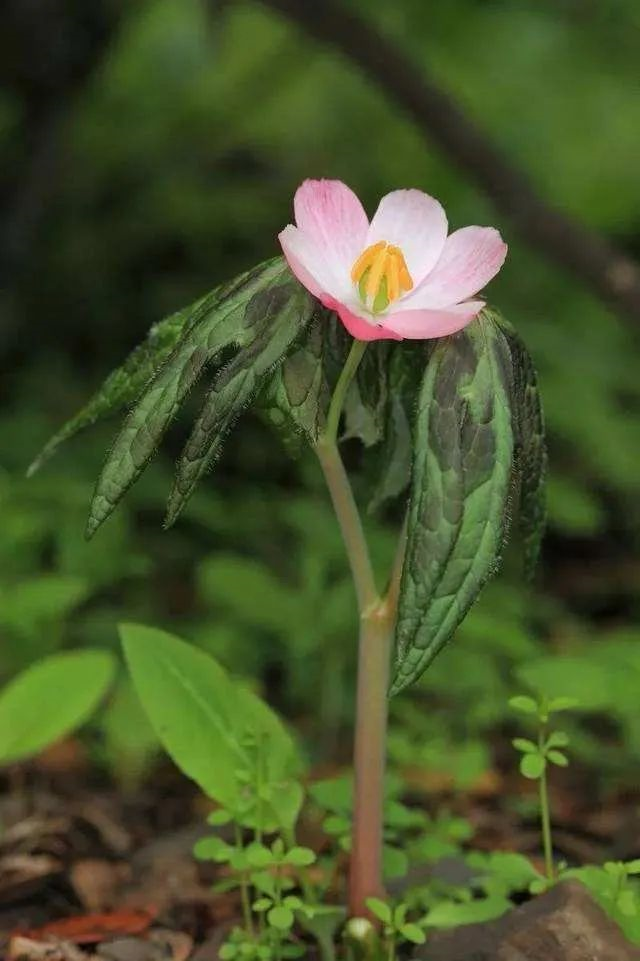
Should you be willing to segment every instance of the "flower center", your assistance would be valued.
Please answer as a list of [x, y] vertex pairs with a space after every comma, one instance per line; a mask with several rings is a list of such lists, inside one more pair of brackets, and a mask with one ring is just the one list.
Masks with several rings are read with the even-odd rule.
[[360, 296], [364, 304], [375, 313], [381, 312], [404, 293], [410, 291], [414, 286], [401, 249], [384, 241], [380, 241], [367, 247], [354, 263], [351, 272], [351, 279], [358, 284]]

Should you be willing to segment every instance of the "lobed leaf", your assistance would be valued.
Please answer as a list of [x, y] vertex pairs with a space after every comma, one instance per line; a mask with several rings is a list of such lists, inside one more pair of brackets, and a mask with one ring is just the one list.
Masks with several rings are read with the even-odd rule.
[[[264, 345], [266, 325], [260, 323], [259, 309], [272, 303], [270, 298], [254, 300], [269, 289], [285, 285], [300, 307], [310, 304], [310, 297], [290, 280], [290, 274], [282, 258], [277, 258], [250, 271], [229, 284], [216, 290], [199, 302], [187, 321], [175, 348], [147, 385], [116, 439], [99, 479], [91, 506], [86, 534], [90, 538], [113, 510], [147, 465], [183, 401], [207, 367], [219, 361], [223, 351], [232, 345], [241, 349], [230, 366], [235, 375], [256, 360], [251, 348], [258, 339]], [[234, 376], [229, 386], [228, 416], [232, 406], [236, 415], [251, 394], [249, 390], [234, 399], [234, 387], [241, 383]], [[290, 340], [274, 333], [275, 339], [284, 352], [290, 344]], [[280, 359], [275, 349], [269, 354], [272, 364]], [[225, 423], [229, 424], [234, 417], [226, 416]], [[299, 314], [298, 323], [304, 323], [305, 318]]]
[[509, 504], [514, 446], [511, 402], [513, 394], [511, 356], [506, 339], [491, 315], [484, 313], [458, 335], [439, 341], [430, 357], [420, 393], [414, 435], [414, 460], [410, 499], [407, 549], [402, 578], [396, 632], [396, 672], [391, 693], [396, 693], [417, 679], [451, 636], [498, 565], [509, 522]]
[[535, 368], [524, 343], [514, 328], [498, 314], [491, 313], [500, 326], [507, 340], [511, 354], [514, 373], [513, 396], [513, 410], [515, 445], [515, 486], [518, 491], [519, 514], [518, 521], [524, 543], [524, 567], [527, 577], [532, 577], [538, 560], [546, 521], [546, 495], [545, 487], [547, 464], [544, 417]]
[[325, 327], [327, 319], [317, 310], [314, 318], [310, 324], [305, 338], [285, 359], [275, 372], [265, 393], [264, 405], [273, 424], [284, 433], [285, 441], [293, 446], [303, 434], [314, 444], [325, 424], [330, 398], [330, 392], [323, 361], [326, 346]]
[[333, 388], [346, 358], [349, 346], [348, 340], [341, 325], [330, 311], [316, 305], [313, 317], [301, 341], [274, 373], [265, 392], [263, 404], [267, 409], [272, 422], [282, 433], [287, 444], [295, 447], [301, 436], [306, 436], [310, 443], [315, 443], [325, 423]]
[[377, 446], [384, 438], [390, 386], [389, 367], [393, 353], [390, 341], [377, 341], [367, 349], [358, 368], [356, 376], [350, 386], [345, 402], [345, 426], [344, 439], [357, 438], [367, 447]]
[[313, 309], [313, 303], [304, 288], [286, 272], [281, 281], [255, 294], [247, 306], [243, 321], [243, 329], [246, 345], [218, 375], [208, 394], [179, 462], [174, 486], [169, 499], [166, 526], [172, 525], [180, 514], [200, 479], [217, 456], [226, 435], [237, 418], [259, 392], [268, 376], [285, 355], [309, 322]]
[[395, 345], [387, 363], [387, 376], [386, 403], [384, 413], [384, 425], [381, 443], [367, 454], [365, 467], [372, 481], [372, 491], [369, 503], [369, 511], [373, 512], [379, 509], [385, 501], [394, 499], [404, 492], [410, 483], [413, 455], [412, 434], [418, 395], [424, 370], [431, 348], [429, 342], [406, 342]]

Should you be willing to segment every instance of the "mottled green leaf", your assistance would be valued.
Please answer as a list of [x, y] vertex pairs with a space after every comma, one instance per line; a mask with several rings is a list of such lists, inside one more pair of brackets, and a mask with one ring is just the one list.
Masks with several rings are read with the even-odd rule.
[[414, 433], [414, 460], [409, 509], [408, 544], [402, 579], [396, 635], [396, 673], [391, 692], [396, 693], [418, 678], [454, 632], [487, 580], [497, 568], [508, 527], [508, 509], [514, 451], [511, 406], [513, 392], [511, 356], [506, 339], [491, 316], [485, 313], [458, 335], [439, 341], [429, 360], [420, 393]]
[[168, 317], [151, 327], [144, 342], [134, 349], [124, 363], [110, 374], [86, 405], [53, 436], [30, 466], [27, 473], [30, 477], [48, 461], [62, 444], [86, 428], [122, 410], [135, 401], [146, 384], [171, 353], [190, 317], [194, 315], [201, 301], [194, 304]]
[[[266, 394], [265, 405], [270, 409], [271, 419], [279, 428], [291, 428], [304, 433], [312, 444], [316, 441], [325, 421], [332, 393], [353, 341], [335, 314], [323, 308], [318, 308], [305, 337], [277, 371]], [[367, 448], [379, 445], [385, 434], [390, 388], [390, 365], [393, 353], [388, 342], [380, 341], [369, 345], [346, 396], [342, 439], [359, 439]], [[400, 345], [393, 345], [394, 349], [401, 350]]]
[[200, 479], [219, 453], [225, 437], [236, 419], [261, 389], [265, 380], [300, 335], [310, 320], [313, 310], [313, 302], [304, 288], [286, 272], [281, 281], [255, 294], [249, 303], [244, 316], [243, 329], [250, 332], [246, 345], [218, 375], [208, 394], [179, 462], [174, 486], [169, 501], [166, 524], [170, 526], [177, 519]]
[[263, 406], [267, 408], [272, 423], [280, 430], [287, 444], [293, 447], [297, 446], [301, 437], [305, 436], [309, 442], [315, 443], [325, 423], [332, 392], [349, 350], [349, 339], [342, 325], [333, 313], [316, 305], [312, 322], [296, 347], [274, 373], [263, 399]]
[[139, 476], [155, 452], [165, 432], [186, 396], [209, 365], [219, 362], [224, 349], [232, 345], [239, 347], [241, 352], [250, 348], [261, 329], [256, 316], [250, 309], [254, 297], [270, 287], [285, 281], [290, 275], [282, 258], [277, 258], [245, 274], [201, 300], [190, 317], [174, 350], [149, 382], [118, 435], [99, 479], [90, 510], [86, 536], [91, 537], [114, 509], [122, 497]]
[[347, 394], [345, 405], [345, 424], [344, 439], [359, 438], [366, 447], [376, 446], [384, 437], [389, 393], [389, 366], [392, 355], [391, 342], [382, 340], [374, 342], [368, 346]]
[[300, 440], [304, 435], [314, 444], [325, 424], [330, 398], [330, 392], [323, 361], [323, 356], [327, 342], [324, 329], [326, 318], [317, 313], [303, 340], [285, 359], [275, 372], [265, 393], [264, 404], [274, 425], [284, 432], [285, 440], [289, 443]]
[[524, 343], [514, 328], [503, 318], [492, 311], [491, 316], [500, 326], [507, 340], [511, 353], [514, 373], [513, 396], [513, 412], [515, 447], [515, 487], [518, 492], [519, 516], [519, 526], [522, 533], [524, 548], [524, 568], [527, 576], [532, 577], [537, 563], [545, 527], [546, 513], [545, 483], [547, 467], [544, 418], [534, 365]]
[[405, 342], [401, 344], [394, 344], [387, 365], [387, 386], [382, 442], [366, 455], [365, 468], [372, 484], [372, 491], [368, 509], [373, 513], [386, 501], [398, 497], [409, 486], [413, 456], [412, 445], [412, 430], [420, 385], [431, 347], [429, 342]]

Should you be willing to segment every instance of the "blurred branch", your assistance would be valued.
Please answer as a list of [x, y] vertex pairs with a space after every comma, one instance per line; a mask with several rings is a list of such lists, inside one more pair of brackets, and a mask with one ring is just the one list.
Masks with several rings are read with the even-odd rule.
[[640, 324], [640, 269], [635, 262], [598, 234], [550, 204], [538, 195], [528, 178], [464, 112], [455, 100], [439, 86], [423, 67], [417, 68], [393, 41], [379, 33], [371, 23], [347, 7], [342, 0], [261, 0], [265, 5], [289, 18], [315, 39], [333, 46], [357, 66], [414, 119], [425, 137], [439, 145], [445, 154], [486, 193], [500, 213], [510, 220], [518, 236], [539, 253], [570, 271], [588, 288], [627, 319], [631, 317]]

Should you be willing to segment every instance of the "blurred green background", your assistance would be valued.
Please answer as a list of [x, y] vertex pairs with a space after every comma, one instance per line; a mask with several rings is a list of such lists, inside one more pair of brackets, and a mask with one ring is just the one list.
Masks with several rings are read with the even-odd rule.
[[[64, 450], [36, 479], [26, 482], [23, 471], [44, 440], [76, 409], [153, 322], [278, 250], [276, 234], [291, 217], [292, 192], [304, 177], [337, 177], [351, 184], [372, 212], [380, 195], [399, 186], [418, 186], [442, 200], [453, 228], [472, 223], [496, 225], [510, 244], [510, 257], [489, 295], [521, 331], [538, 366], [550, 435], [549, 530], [538, 584], [526, 587], [511, 560], [420, 686], [394, 704], [391, 753], [397, 763], [443, 771], [463, 788], [496, 764], [493, 739], [506, 723], [505, 698], [525, 687], [558, 685], [583, 701], [574, 739], [583, 764], [597, 767], [605, 785], [632, 782], [640, 760], [640, 570], [639, 555], [640, 348], [633, 322], [610, 312], [551, 259], [531, 252], [446, 155], [431, 147], [408, 119], [349, 63], [258, 3], [181, 0], [9, 1], [0, 50], [0, 195], [4, 209], [0, 237], [5, 282], [0, 297], [0, 682], [47, 651], [86, 644], [116, 647], [115, 623], [135, 619], [168, 628], [211, 649], [233, 672], [250, 676], [302, 731], [315, 760], [340, 761], [351, 716], [356, 626], [353, 599], [342, 548], [315, 465], [308, 455], [290, 460], [267, 423], [248, 415], [230, 437], [223, 457], [175, 530], [163, 535], [160, 524], [172, 466], [185, 426], [177, 423], [166, 448], [93, 544], [82, 540], [85, 510], [112, 431], [100, 427]], [[639, 8], [635, 0], [448, 0], [443, 2], [363, 0], [354, 6], [434, 75], [549, 200], [633, 254], [640, 254]], [[122, 683], [95, 731], [95, 754], [127, 779], [146, 764], [152, 741], [130, 692]], [[369, 521], [377, 557], [388, 558], [402, 505]]]

